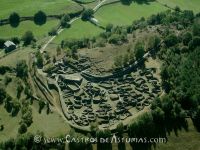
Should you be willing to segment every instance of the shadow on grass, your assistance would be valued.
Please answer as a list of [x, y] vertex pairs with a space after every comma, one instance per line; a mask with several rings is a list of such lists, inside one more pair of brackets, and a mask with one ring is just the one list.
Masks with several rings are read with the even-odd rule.
[[153, 2], [156, 0], [121, 0], [121, 3], [124, 5], [131, 5], [132, 3], [133, 2], [139, 4], [144, 4], [149, 5], [151, 1], [152, 2]]

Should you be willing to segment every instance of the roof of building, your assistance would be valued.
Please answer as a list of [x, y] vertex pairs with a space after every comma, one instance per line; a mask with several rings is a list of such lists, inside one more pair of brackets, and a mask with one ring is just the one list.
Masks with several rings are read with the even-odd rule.
[[72, 75], [59, 75], [66, 80], [70, 81], [81, 82], [82, 81], [82, 77], [75, 74], [70, 74]]
[[95, 23], [98, 23], [98, 20], [95, 18], [91, 18], [91, 21]]
[[11, 41], [6, 41], [4, 44], [6, 47], [15, 46], [15, 44]]

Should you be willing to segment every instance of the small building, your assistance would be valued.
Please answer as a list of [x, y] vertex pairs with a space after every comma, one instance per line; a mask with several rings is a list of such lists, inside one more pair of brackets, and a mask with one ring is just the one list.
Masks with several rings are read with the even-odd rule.
[[81, 83], [83, 79], [80, 75], [76, 74], [72, 74], [68, 75], [63, 74], [59, 76], [63, 82], [64, 81], [68, 83], [68, 84], [71, 83], [76, 83], [81, 84]]
[[15, 49], [16, 49], [16, 45], [11, 41], [7, 41], [4, 43], [5, 51], [6, 53], [11, 51]]
[[90, 20], [93, 24], [98, 25], [99, 21], [95, 18], [91, 18]]

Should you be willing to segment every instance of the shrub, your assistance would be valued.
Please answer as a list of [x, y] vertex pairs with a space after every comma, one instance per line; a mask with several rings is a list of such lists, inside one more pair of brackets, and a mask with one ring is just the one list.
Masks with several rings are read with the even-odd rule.
[[30, 45], [32, 41], [35, 41], [33, 33], [30, 31], [29, 31], [25, 32], [25, 33], [22, 38], [22, 39], [24, 42], [24, 44], [25, 46]]
[[3, 39], [0, 39], [0, 49], [3, 49], [4, 47], [4, 43], [7, 42]]
[[193, 25], [193, 29], [192, 32], [193, 30], [193, 35], [196, 36], [200, 36], [200, 25], [196, 23]]
[[136, 60], [140, 60], [144, 55], [144, 48], [142, 43], [138, 42], [137, 44], [136, 42], [135, 49], [135, 56]]
[[109, 39], [109, 43], [115, 44], [119, 44], [119, 42], [121, 39], [119, 34], [112, 34], [110, 38]]
[[25, 60], [22, 60], [18, 62], [16, 66], [16, 73], [17, 77], [24, 78], [26, 78], [28, 75], [28, 67]]
[[37, 60], [37, 64], [36, 62], [38, 68], [42, 68], [43, 67], [43, 63], [44, 61], [41, 53], [38, 51], [36, 55]]
[[70, 21], [70, 16], [68, 14], [64, 15], [61, 19], [61, 22], [60, 23], [62, 27], [67, 27], [71, 26], [67, 23]]
[[188, 45], [188, 44], [192, 39], [192, 34], [189, 32], [187, 32], [183, 34], [182, 40], [184, 45]]
[[27, 125], [25, 123], [21, 123], [19, 129], [18, 128], [18, 133], [22, 134], [25, 133], [26, 133], [27, 129]]
[[53, 28], [47, 33], [51, 36], [53, 36], [57, 34], [57, 32], [56, 28]]
[[3, 75], [8, 71], [11, 71], [11, 68], [7, 66], [0, 66], [0, 74]]
[[93, 9], [88, 9], [84, 10], [84, 12], [82, 14], [82, 20], [86, 21], [87, 20], [88, 20], [92, 17], [94, 13]]
[[18, 37], [14, 37], [10, 39], [12, 40], [11, 41], [15, 44], [20, 44], [20, 39]]
[[0, 104], [4, 103], [3, 102], [6, 97], [6, 92], [4, 88], [0, 88]]
[[108, 24], [106, 27], [106, 32], [111, 32], [113, 27], [113, 24]]
[[6, 86], [11, 82], [12, 82], [12, 78], [8, 76], [5, 76], [5, 78], [4, 82]]
[[176, 45], [178, 43], [178, 39], [176, 35], [172, 34], [171, 34], [167, 36], [164, 41], [167, 47], [170, 47]]

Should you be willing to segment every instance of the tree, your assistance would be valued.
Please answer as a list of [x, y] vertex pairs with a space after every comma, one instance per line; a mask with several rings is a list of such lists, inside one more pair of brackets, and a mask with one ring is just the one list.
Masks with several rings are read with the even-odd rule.
[[25, 60], [22, 60], [18, 62], [16, 66], [16, 73], [17, 77], [23, 78], [27, 78], [28, 76], [28, 67]]
[[196, 36], [200, 36], [200, 24], [196, 23], [193, 25], [192, 32], [193, 30], [193, 35]]
[[42, 68], [43, 66], [43, 62], [44, 62], [42, 54], [38, 51], [36, 54], [37, 61], [36, 65], [37, 63], [38, 68]]
[[59, 45], [56, 50], [57, 54], [57, 56], [61, 55], [61, 47]]
[[20, 17], [18, 13], [14, 12], [9, 16], [9, 22], [11, 26], [16, 28], [16, 26], [17, 28], [20, 22]]
[[106, 27], [106, 32], [111, 32], [113, 27], [113, 24], [108, 24]]
[[20, 39], [18, 37], [14, 37], [10, 39], [12, 40], [11, 41], [15, 44], [20, 44]]
[[22, 41], [24, 41], [24, 45], [26, 46], [31, 44], [32, 41], [36, 41], [35, 40], [33, 33], [30, 31], [29, 31], [25, 32], [25, 33], [22, 37]]
[[71, 25], [68, 23], [70, 20], [70, 16], [67, 14], [66, 14], [61, 18], [61, 22], [60, 23], [62, 27], [69, 27]]
[[4, 81], [4, 82], [6, 86], [11, 82], [12, 82], [12, 78], [6, 75]]
[[144, 54], [144, 47], [142, 43], [138, 42], [137, 42], [135, 46], [135, 56], [136, 60], [139, 60], [143, 58]]
[[82, 20], [86, 21], [87, 20], [88, 20], [93, 16], [94, 12], [94, 10], [92, 9], [87, 9], [83, 11], [82, 16]]
[[45, 102], [43, 100], [39, 100], [39, 112], [40, 114], [45, 105]]
[[6, 97], [6, 93], [5, 89], [1, 88], [0, 89], [0, 103], [1, 105]]
[[193, 39], [193, 40], [190, 41], [188, 45], [190, 50], [193, 50], [199, 46], [200, 46], [200, 37], [199, 36], [195, 36]]
[[155, 51], [156, 52], [157, 51], [161, 40], [159, 36], [156, 34], [151, 36], [150, 36], [148, 40], [148, 49], [151, 50]]
[[24, 94], [27, 96], [26, 99], [31, 98], [32, 94], [32, 92], [29, 86], [27, 85], [26, 85], [24, 90]]
[[8, 95], [5, 100], [5, 105], [4, 106], [8, 113], [9, 111], [9, 114], [12, 110], [13, 102], [13, 98], [12, 97]]
[[155, 131], [158, 136], [159, 134], [159, 137], [166, 137], [165, 126], [165, 114], [163, 110], [159, 107], [156, 107], [153, 111], [152, 109], [152, 113], [154, 124], [155, 122], [156, 131]]
[[123, 60], [123, 65], [126, 66], [129, 64], [129, 57], [128, 53], [124, 55]]
[[132, 138], [139, 137], [137, 138], [141, 141], [139, 142], [135, 141], [130, 143], [133, 148], [137, 150], [145, 150], [150, 149], [152, 144], [156, 144], [155, 143], [151, 143], [145, 142], [146, 140], [149, 141], [149, 138], [156, 137], [158, 137], [155, 134], [155, 124], [154, 124], [152, 115], [149, 113], [144, 113], [144, 114], [137, 118], [137, 120], [130, 124], [128, 128], [128, 134], [130, 138]]
[[4, 43], [7, 42], [3, 39], [0, 39], [0, 49], [3, 49], [4, 47]]
[[118, 144], [118, 149], [121, 150], [125, 150], [126, 148], [125, 144], [123, 140], [124, 127], [123, 123], [119, 123], [116, 128], [117, 134], [117, 136], [120, 138], [120, 142]]
[[47, 33], [51, 36], [53, 36], [57, 34], [57, 31], [55, 27], [54, 27]]
[[200, 107], [199, 105], [195, 112], [192, 118], [194, 126], [195, 126], [198, 132], [200, 132]]
[[38, 11], [34, 16], [34, 23], [37, 25], [42, 25], [46, 23], [47, 18], [46, 14], [42, 11]]
[[117, 68], [121, 68], [123, 65], [123, 61], [122, 56], [117, 56], [119, 57], [115, 57], [114, 62], [115, 67]]
[[28, 126], [30, 126], [32, 124], [33, 120], [32, 113], [32, 109], [28, 106], [24, 106], [22, 103], [22, 111], [21, 109], [22, 115], [22, 119], [24, 123]]
[[182, 41], [185, 46], [189, 45], [188, 44], [192, 39], [192, 34], [189, 32], [187, 32], [183, 34]]
[[21, 82], [19, 82], [17, 88], [17, 98], [19, 99], [21, 96], [21, 92], [22, 92], [24, 88]]
[[118, 34], [112, 34], [109, 39], [109, 43], [114, 44], [119, 44], [120, 40], [121, 40], [121, 36]]
[[178, 39], [176, 35], [175, 34], [171, 34], [167, 36], [164, 41], [167, 47], [170, 47], [176, 45], [178, 43]]
[[125, 5], [130, 5], [131, 4], [133, 0], [121, 0], [121, 3]]
[[27, 130], [27, 126], [23, 121], [20, 125], [19, 130], [18, 128], [18, 132], [21, 134], [24, 134]]
[[112, 149], [112, 144], [110, 140], [111, 136], [111, 131], [108, 129], [104, 129], [106, 130], [99, 130], [96, 132], [97, 140], [97, 150], [108, 150]]
[[12, 111], [12, 116], [16, 116], [18, 113], [21, 107], [20, 102], [16, 100], [13, 100], [13, 104], [12, 108], [13, 106]]
[[175, 11], [180, 12], [181, 10], [179, 6], [176, 6], [175, 9]]

